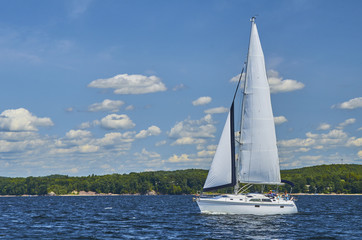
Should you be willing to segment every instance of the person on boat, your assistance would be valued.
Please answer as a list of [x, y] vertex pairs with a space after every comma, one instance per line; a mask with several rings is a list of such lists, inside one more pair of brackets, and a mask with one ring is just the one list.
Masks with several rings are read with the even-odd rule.
[[289, 196], [287, 192], [285, 192], [285, 199], [288, 200], [289, 200]]

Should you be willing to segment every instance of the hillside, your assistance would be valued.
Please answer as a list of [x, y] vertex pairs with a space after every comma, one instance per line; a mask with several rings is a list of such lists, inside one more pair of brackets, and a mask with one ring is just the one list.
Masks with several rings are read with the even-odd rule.
[[[125, 174], [115, 174], [99, 176], [93, 175], [85, 177], [71, 177], [64, 175], [54, 175], [42, 177], [12, 178], [0, 177], [0, 195], [45, 195], [53, 191], [56, 195], [69, 194], [75, 191], [92, 191], [98, 193], [129, 194], [145, 194], [152, 190], [159, 194], [192, 194], [201, 190], [207, 175], [207, 171], [198, 169], [190, 169], [186, 170], [145, 172]], [[362, 165], [336, 164], [338, 165], [323, 165], [290, 170], [281, 170], [282, 179], [293, 182], [295, 185], [292, 192], [309, 193], [362, 193]], [[279, 188], [280, 191], [290, 190], [290, 186], [287, 185]]]

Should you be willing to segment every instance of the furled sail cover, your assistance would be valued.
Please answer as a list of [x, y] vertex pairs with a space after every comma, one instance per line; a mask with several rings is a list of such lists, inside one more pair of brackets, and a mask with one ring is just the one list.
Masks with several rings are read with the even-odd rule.
[[252, 23], [247, 63], [244, 96], [243, 119], [241, 129], [241, 166], [238, 178], [240, 182], [246, 183], [267, 184], [280, 184], [280, 174], [278, 152], [276, 143], [275, 128], [271, 104], [269, 84], [268, 85], [265, 67], [264, 57], [257, 29], [253, 18]]
[[230, 186], [234, 186], [236, 182], [235, 165], [235, 146], [234, 123], [234, 104], [232, 104], [225, 125], [215, 154], [206, 180], [202, 191], [209, 191], [221, 188]]

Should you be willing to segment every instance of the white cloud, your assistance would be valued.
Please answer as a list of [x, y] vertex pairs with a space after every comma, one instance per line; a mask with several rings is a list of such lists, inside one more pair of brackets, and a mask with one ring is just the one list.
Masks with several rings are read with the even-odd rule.
[[79, 127], [80, 129], [84, 129], [89, 128], [93, 125], [92, 124], [91, 122], [84, 122], [80, 124]]
[[23, 157], [29, 156], [27, 155], [30, 154], [38, 153], [46, 151], [52, 144], [50, 138], [40, 136], [38, 133], [32, 132], [0, 132], [0, 152], [10, 152], [15, 154], [20, 152]]
[[347, 134], [341, 130], [334, 129], [332, 130], [328, 133], [327, 134], [323, 134], [321, 135], [323, 139], [327, 138], [340, 139], [345, 139], [347, 136]]
[[351, 109], [362, 108], [362, 97], [359, 97], [351, 99], [350, 100], [339, 104], [333, 105], [332, 108], [347, 109]]
[[[302, 83], [295, 80], [289, 79], [284, 79], [280, 77], [278, 72], [274, 70], [267, 70], [267, 75], [271, 93], [277, 93], [294, 91], [298, 90], [303, 89], [305, 85]], [[230, 79], [230, 82], [238, 82], [240, 77], [240, 74], [239, 74]], [[245, 77], [243, 73], [242, 81], [244, 81]]]
[[314, 145], [316, 141], [313, 139], [309, 138], [305, 139], [296, 138], [294, 139], [286, 140], [282, 140], [278, 141], [278, 144], [283, 147], [308, 147]]
[[[131, 144], [134, 140], [134, 132], [128, 132], [122, 133], [116, 132], [113, 132], [105, 134], [103, 138], [97, 140], [97, 144], [101, 146], [105, 146], [109, 147], [116, 146], [122, 146], [123, 150], [124, 148], [128, 149], [130, 146], [130, 142]], [[122, 145], [125, 144], [127, 145]]]
[[77, 150], [82, 153], [90, 153], [97, 152], [99, 150], [99, 146], [92, 145], [86, 144], [84, 145], [78, 146]]
[[79, 169], [75, 167], [70, 169], [69, 169], [65, 172], [71, 172], [69, 173], [75, 174], [79, 172]]
[[299, 152], [306, 152], [310, 151], [310, 148], [306, 148], [302, 147], [303, 148], [300, 148], [294, 151]]
[[181, 137], [183, 138], [178, 138], [176, 141], [171, 144], [172, 145], [184, 145], [199, 144], [203, 144], [207, 141], [205, 139], [201, 139], [190, 137]]
[[0, 115], [0, 132], [1, 130], [8, 131], [38, 131], [38, 126], [52, 126], [54, 125], [50, 118], [40, 118], [33, 115], [26, 109], [22, 108], [18, 108], [20, 109], [11, 109], [3, 111]]
[[346, 146], [350, 147], [351, 146], [361, 147], [362, 145], [362, 138], [351, 137], [348, 141], [347, 140]]
[[304, 84], [295, 80], [289, 79], [287, 79], [283, 80], [282, 77], [279, 77], [279, 73], [277, 71], [273, 70], [269, 70], [267, 73], [270, 87], [270, 92], [273, 93], [288, 92], [302, 89], [304, 88]]
[[194, 106], [203, 105], [210, 103], [212, 100], [212, 98], [208, 96], [203, 96], [205, 97], [201, 97], [196, 100], [195, 99], [192, 103]]
[[[235, 83], [239, 82], [240, 76], [242, 74], [239, 74], [233, 77], [228, 81], [232, 82], [237, 82]], [[245, 79], [245, 73], [243, 73], [241, 81], [242, 83]]]
[[326, 130], [330, 129], [331, 125], [326, 123], [322, 123], [318, 126], [317, 130]]
[[197, 154], [198, 157], [210, 157], [214, 156], [215, 152], [216, 151], [201, 150], [203, 151], [199, 151]]
[[301, 153], [313, 151], [326, 151], [332, 149], [349, 146], [353, 146], [358, 143], [358, 139], [352, 138], [348, 140], [348, 136], [343, 130], [339, 129], [332, 129], [327, 133], [319, 134], [308, 132], [305, 135], [307, 136], [304, 139], [298, 138], [287, 140], [282, 140], [278, 141], [279, 150], [282, 155], [290, 157], [294, 153]]
[[306, 161], [310, 160], [315, 161], [321, 159], [321, 156], [311, 156], [307, 155], [305, 156], [301, 156], [300, 159], [304, 160], [308, 160]]
[[358, 157], [362, 159], [362, 150], [358, 152]]
[[105, 99], [103, 102], [99, 103], [95, 103], [89, 106], [88, 109], [89, 111], [93, 112], [102, 111], [106, 111], [117, 112], [121, 109], [119, 108], [124, 105], [124, 101], [114, 100]]
[[284, 123], [288, 121], [284, 116], [276, 116], [278, 117], [274, 117], [274, 123], [277, 125]]
[[189, 155], [187, 154], [182, 154], [179, 156], [178, 156], [175, 154], [167, 160], [172, 163], [188, 162], [190, 161]]
[[160, 128], [156, 126], [151, 126], [146, 130], [142, 130], [134, 137], [139, 138], [145, 138], [149, 136], [155, 136], [160, 134], [161, 132]]
[[214, 108], [208, 109], [203, 112], [206, 114], [215, 114], [224, 113], [229, 111], [229, 109], [224, 107], [218, 107]]
[[199, 120], [195, 120], [187, 119], [181, 122], [176, 123], [174, 127], [170, 131], [168, 135], [172, 138], [178, 139], [172, 144], [190, 144], [201, 143], [205, 141], [205, 138], [214, 138], [214, 133], [216, 132], [216, 128], [213, 124], [212, 118], [210, 114], [209, 114]]
[[39, 138], [39, 134], [35, 132], [8, 132], [10, 131], [2, 132], [0, 130], [0, 139], [14, 142], [16, 141], [20, 141], [34, 139], [32, 140]]
[[71, 130], [66, 133], [66, 137], [70, 139], [79, 138], [88, 138], [92, 136], [91, 132], [90, 131], [82, 130]]
[[151, 152], [147, 151], [144, 147], [141, 152], [142, 153], [134, 153], [134, 157], [135, 156], [140, 159], [145, 160], [149, 159], [150, 158], [159, 158], [162, 156], [159, 153], [155, 152]]
[[111, 78], [105, 79], [98, 79], [91, 82], [87, 87], [100, 88], [113, 88], [115, 94], [139, 94], [152, 93], [162, 91], [166, 91], [167, 89], [160, 79], [159, 77], [153, 76], [133, 75], [124, 74], [120, 74]]
[[100, 123], [103, 128], [110, 129], [129, 129], [135, 127], [135, 125], [132, 121], [128, 116], [124, 114], [120, 115], [114, 114], [110, 114], [100, 120]]
[[348, 119], [338, 125], [340, 126], [336, 127], [339, 129], [342, 129], [348, 125], [352, 124], [356, 122], [356, 119], [355, 118], [352, 118]]

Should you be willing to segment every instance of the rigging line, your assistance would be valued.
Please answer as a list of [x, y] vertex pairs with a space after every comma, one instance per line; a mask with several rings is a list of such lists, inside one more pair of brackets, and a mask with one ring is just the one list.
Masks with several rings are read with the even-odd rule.
[[244, 72], [244, 68], [243, 66], [238, 82], [237, 87], [234, 94], [233, 101], [233, 103], [236, 97], [237, 92], [241, 81], [242, 76]]

